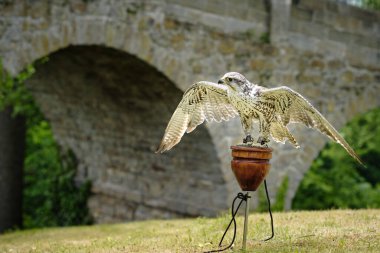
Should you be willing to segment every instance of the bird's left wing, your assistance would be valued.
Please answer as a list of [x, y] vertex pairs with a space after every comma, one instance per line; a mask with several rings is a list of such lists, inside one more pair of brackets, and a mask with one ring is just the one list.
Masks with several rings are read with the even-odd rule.
[[264, 89], [260, 92], [260, 96], [275, 103], [275, 114], [280, 118], [285, 127], [289, 122], [302, 123], [309, 127], [314, 128], [325, 134], [333, 140], [338, 143], [354, 158], [360, 163], [363, 164], [363, 163], [356, 153], [344, 139], [318, 110], [313, 107], [303, 96], [286, 86], [269, 89]]
[[210, 82], [202, 81], [192, 85], [184, 94], [183, 97], [172, 116], [168, 124], [161, 142], [155, 153], [162, 152], [169, 150], [180, 141], [185, 132], [189, 133], [194, 130], [197, 126], [205, 121], [214, 121], [219, 122], [223, 120], [227, 121], [239, 114], [237, 111], [230, 103], [227, 94], [227, 89], [225, 86]]

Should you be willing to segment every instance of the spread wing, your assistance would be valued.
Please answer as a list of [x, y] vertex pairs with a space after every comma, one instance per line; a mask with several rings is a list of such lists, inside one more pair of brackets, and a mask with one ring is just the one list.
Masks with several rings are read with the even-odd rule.
[[220, 122], [224, 119], [226, 121], [238, 115], [237, 110], [231, 105], [227, 96], [227, 89], [225, 86], [205, 81], [201, 81], [192, 85], [184, 94], [182, 99], [173, 114], [168, 124], [160, 145], [156, 151], [156, 153], [169, 150], [180, 141], [185, 132], [189, 133], [205, 121], [213, 121]]
[[[283, 86], [276, 88], [263, 90], [260, 95], [267, 99], [275, 102], [275, 111], [277, 118], [279, 117], [284, 125], [285, 126], [289, 123], [302, 123], [308, 127], [317, 129], [339, 144], [354, 158], [361, 164], [363, 165], [363, 163], [356, 153], [344, 139], [326, 119], [320, 112], [316, 109], [301, 95], [288, 87]], [[273, 135], [277, 136], [277, 139], [281, 139], [278, 132]]]

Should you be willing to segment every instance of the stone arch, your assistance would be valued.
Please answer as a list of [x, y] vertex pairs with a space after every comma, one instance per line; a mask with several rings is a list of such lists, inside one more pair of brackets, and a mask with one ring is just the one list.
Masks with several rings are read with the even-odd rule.
[[51, 54], [47, 62], [37, 66], [36, 72], [27, 84], [47, 118], [51, 123], [54, 134], [61, 146], [72, 149], [80, 161], [78, 179], [92, 179], [94, 194], [89, 203], [91, 212], [98, 222], [129, 220], [156, 217], [162, 218], [179, 216], [214, 215], [221, 209], [225, 208], [226, 191], [225, 181], [220, 171], [220, 163], [210, 135], [205, 126], [201, 126], [191, 136], [185, 136], [180, 144], [172, 152], [160, 155], [154, 153], [169, 119], [183, 93], [161, 73], [148, 64], [129, 54], [114, 49], [96, 46], [71, 46]]
[[[195, 19], [191, 17], [194, 13], [185, 2], [184, 10], [189, 10], [190, 16], [182, 17], [183, 11], [177, 8], [183, 3], [171, 4], [161, 1], [146, 2], [142, 1], [120, 2], [116, 1], [109, 5], [99, 1], [62, 3], [53, 1], [52, 3], [29, 2], [8, 4], [4, 10], [5, 16], [10, 17], [9, 25], [2, 29], [2, 37], [11, 42], [0, 48], [5, 68], [12, 74], [16, 74], [27, 65], [51, 53], [70, 46], [91, 45], [103, 46], [116, 49], [135, 56], [159, 70], [183, 92], [195, 80], [212, 80], [228, 70], [232, 66], [236, 66], [233, 58], [229, 57], [226, 63], [221, 55], [229, 55], [233, 52], [231, 39], [224, 40], [226, 33], [230, 33], [242, 24], [242, 28], [237, 29], [240, 34], [254, 28], [265, 29], [260, 25], [258, 26], [250, 21], [229, 19], [227, 21], [230, 25], [226, 26], [220, 22], [223, 18], [216, 15], [205, 14], [205, 19]], [[229, 147], [238, 136], [240, 140], [240, 124], [236, 120], [228, 127], [212, 125], [206, 125], [216, 149], [220, 173], [224, 179], [227, 189], [227, 196], [224, 201], [226, 207], [238, 188], [237, 184], [229, 167], [230, 160]], [[14, 16], [21, 18], [16, 22], [12, 22]], [[213, 25], [208, 27], [210, 17]], [[216, 24], [216, 29], [211, 27]], [[238, 38], [248, 38], [244, 36]]]
[[[69, 3], [62, 5], [36, 3], [10, 6], [14, 13], [25, 8], [25, 12], [21, 14], [27, 17], [20, 22], [15, 22], [5, 31], [4, 36], [16, 42], [17, 50], [2, 48], [4, 66], [11, 74], [15, 74], [22, 70], [27, 65], [55, 51], [73, 45], [98, 45], [116, 49], [135, 56], [154, 67], [165, 75], [180, 90], [185, 91], [194, 80], [210, 80], [227, 70], [219, 55], [214, 56], [203, 63], [203, 68], [208, 70], [204, 73], [195, 70], [201, 68], [199, 64], [189, 68], [189, 62], [193, 62], [204, 56], [206, 51], [202, 50], [202, 45], [208, 48], [219, 45], [219, 41], [214, 41], [208, 36], [203, 35], [191, 45], [184, 46], [184, 38], [181, 34], [190, 26], [185, 22], [176, 20], [173, 16], [165, 17], [163, 13], [166, 5], [162, 3], [128, 2], [129, 3], [117, 2], [113, 3], [112, 10], [103, 14], [101, 3], [95, 1], [91, 3]], [[229, 168], [228, 148], [232, 139], [224, 134], [224, 129], [214, 125], [206, 125], [216, 147], [223, 146], [224, 151], [220, 152], [217, 147], [218, 158], [221, 163], [220, 170], [227, 184], [229, 197], [225, 200], [226, 204], [238, 186], [233, 180], [233, 175]], [[171, 34], [165, 38], [157, 37], [155, 29], [159, 29], [161, 33]], [[232, 131], [231, 136], [238, 137], [241, 131]], [[240, 124], [234, 121], [232, 129], [236, 129]], [[186, 51], [194, 52], [194, 58], [189, 56]], [[191, 33], [197, 32], [197, 27], [193, 25]], [[28, 15], [32, 15], [33, 22], [29, 20]], [[185, 68], [188, 71], [177, 71]], [[11, 33], [16, 29], [19, 33]], [[127, 13], [119, 12], [125, 9]], [[218, 40], [222, 38], [219, 34]], [[168, 45], [168, 41], [173, 43]]]
[[[115, 49], [121, 52], [127, 52], [129, 56], [134, 56], [148, 64], [165, 75], [166, 80], [183, 91], [195, 80], [206, 79], [203, 74], [196, 74], [192, 78], [191, 73], [178, 71], [187, 63], [185, 58], [181, 60], [176, 55], [179, 48], [183, 49], [181, 37], [173, 49], [161, 45], [159, 41], [154, 41], [154, 37], [151, 33], [139, 31], [141, 27], [161, 24], [170, 29], [177, 29], [177, 24], [173, 21], [163, 24], [162, 16], [160, 16], [155, 8], [163, 8], [159, 4], [151, 9], [149, 5], [144, 3], [146, 10], [145, 16], [142, 17], [135, 13], [134, 8], [142, 8], [139, 3], [129, 3], [121, 8], [127, 7], [128, 15], [124, 16], [119, 13], [114, 17], [109, 13], [86, 13], [86, 9], [90, 10], [92, 4], [79, 4], [74, 6], [70, 4], [59, 6], [34, 3], [30, 7], [22, 6], [28, 10], [23, 15], [33, 14], [36, 10], [40, 17], [33, 16], [33, 23], [26, 18], [22, 22], [11, 24], [16, 27], [9, 27], [4, 36], [8, 31], [19, 30], [17, 34], [13, 33], [9, 34], [17, 43], [18, 50], [8, 50], [2, 47], [4, 66], [11, 74], [16, 74], [28, 65], [37, 60], [49, 55], [61, 52], [60, 50], [73, 46], [94, 45]], [[188, 214], [214, 214], [219, 210], [227, 208], [229, 200], [237, 187], [236, 183], [232, 180], [233, 175], [229, 169], [228, 149], [221, 153], [217, 147], [222, 145], [228, 148], [231, 141], [221, 132], [219, 126], [208, 125], [201, 128], [210, 134], [211, 138], [205, 138], [212, 143], [209, 149], [216, 153], [210, 167], [216, 168], [223, 182], [215, 185], [215, 193], [217, 204], [207, 210], [199, 211], [194, 206]], [[209, 185], [210, 182], [200, 180], [201, 184]], [[185, 204], [179, 202], [178, 206], [185, 208]], [[180, 91], [177, 95], [177, 103], [181, 95]], [[37, 96], [45, 96], [43, 92]], [[192, 132], [192, 138], [197, 139]], [[183, 161], [185, 158], [176, 158]], [[33, 84], [33, 79], [28, 83]], [[170, 155], [175, 157], [175, 152]], [[221, 192], [224, 187], [228, 188]], [[203, 203], [210, 203], [208, 200]]]
[[[362, 29], [363, 12], [349, 8], [334, 7], [339, 11], [332, 16], [324, 14], [328, 9], [324, 2], [315, 0], [312, 5], [292, 5], [289, 17], [281, 15], [272, 15], [283, 8], [278, 6], [269, 13], [261, 1], [247, 1], [238, 6], [230, 1], [226, 0], [214, 6], [206, 4], [199, 5], [188, 1], [173, 0], [169, 1], [77, 1], [53, 1], [46, 3], [42, 1], [18, 1], [3, 3], [1, 12], [4, 17], [0, 23], [0, 38], [2, 42], [0, 50], [5, 68], [14, 74], [33, 61], [60, 49], [73, 45], [95, 45], [113, 48], [136, 56], [160, 71], [182, 91], [196, 80], [214, 80], [227, 71], [237, 71], [245, 74], [249, 80], [271, 87], [280, 84], [288, 85], [304, 94], [315, 104], [325, 105], [327, 101], [321, 101], [320, 97], [333, 99], [340, 97], [354, 106], [359, 103], [354, 93], [369, 94], [372, 100], [364, 105], [373, 103], [379, 90], [374, 92], [367, 88], [362, 91], [354, 86], [369, 78], [368, 86], [379, 87], [378, 49], [376, 42], [376, 14], [368, 11], [368, 26], [375, 29]], [[288, 146], [274, 145], [275, 150], [269, 182], [270, 192], [274, 195], [284, 175], [290, 175], [292, 189], [289, 189], [287, 197], [288, 208], [300, 180], [326, 141], [317, 133], [300, 128], [296, 133], [303, 144], [303, 150], [294, 150]], [[229, 168], [230, 158], [229, 146], [241, 141], [241, 129], [238, 120], [227, 124], [206, 125], [214, 143], [220, 164], [221, 174], [225, 180], [229, 197], [225, 199], [226, 205], [239, 188]], [[338, 128], [346, 121], [346, 109], [339, 108], [336, 113], [321, 110], [330, 119], [334, 118], [333, 124]], [[347, 16], [346, 10], [352, 13], [352, 20], [347, 27], [341, 25], [341, 16]], [[265, 36], [269, 31], [271, 35], [271, 44], [259, 43], [261, 35]], [[341, 76], [345, 83], [340, 86], [331, 81], [333, 76]], [[325, 27], [319, 19], [304, 18], [317, 11], [317, 16], [324, 17]], [[271, 28], [267, 28], [268, 14], [273, 20]], [[286, 26], [278, 30], [275, 25], [280, 21]], [[365, 96], [359, 95], [359, 101], [367, 102]], [[315, 33], [310, 33], [310, 26], [317, 28]], [[331, 36], [343, 32], [346, 36]], [[306, 71], [300, 74], [300, 68]], [[342, 96], [341, 87], [345, 91]]]

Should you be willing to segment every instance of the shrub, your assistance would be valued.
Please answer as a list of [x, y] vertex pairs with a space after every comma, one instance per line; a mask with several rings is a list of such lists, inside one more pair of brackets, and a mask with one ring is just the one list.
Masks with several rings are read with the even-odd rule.
[[[24, 228], [52, 226], [61, 226], [83, 224], [88, 224], [92, 222], [88, 212], [87, 204], [87, 200], [90, 194], [90, 183], [86, 182], [78, 186], [74, 181], [77, 165], [77, 161], [73, 153], [69, 150], [65, 151], [61, 150], [54, 139], [50, 125], [44, 118], [33, 98], [24, 85], [24, 81], [28, 79], [35, 71], [34, 66], [29, 66], [16, 77], [10, 77], [3, 69], [0, 61], [0, 109], [11, 106], [15, 115], [21, 115], [25, 117], [27, 122], [26, 139], [26, 149], [24, 163], [23, 215]], [[48, 61], [45, 59], [37, 64]]]
[[338, 208], [380, 208], [380, 170], [379, 166], [380, 146], [380, 108], [371, 111], [362, 116], [358, 117], [354, 119], [342, 129], [342, 133], [345, 138], [352, 146], [363, 160], [367, 167], [363, 167], [350, 157], [340, 145], [333, 143], [328, 143], [314, 162], [301, 183], [293, 201], [293, 209], [315, 209]]

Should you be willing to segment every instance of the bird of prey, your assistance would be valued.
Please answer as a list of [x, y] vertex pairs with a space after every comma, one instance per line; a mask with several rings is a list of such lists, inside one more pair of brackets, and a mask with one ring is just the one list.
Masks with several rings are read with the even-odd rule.
[[206, 121], [216, 121], [217, 122], [226, 121], [238, 115], [240, 118], [245, 135], [243, 142], [247, 145], [253, 145], [255, 142], [251, 135], [254, 121], [258, 121], [259, 129], [259, 135], [256, 142], [264, 146], [270, 141], [269, 139], [270, 135], [274, 141], [283, 143], [287, 140], [296, 147], [300, 147], [295, 138], [289, 131], [287, 127], [288, 123], [302, 123], [308, 127], [317, 129], [339, 144], [354, 158], [360, 163], [363, 164], [358, 156], [350, 146], [344, 139], [317, 109], [316, 109], [300, 94], [288, 87], [284, 86], [276, 88], [266, 88], [249, 82], [242, 74], [235, 72], [226, 73], [217, 83], [201, 81], [194, 84], [185, 92], [182, 99], [173, 114], [166, 129], [160, 145], [157, 149], [156, 153], [169, 150], [180, 141], [185, 132], [190, 133], [199, 125]]

